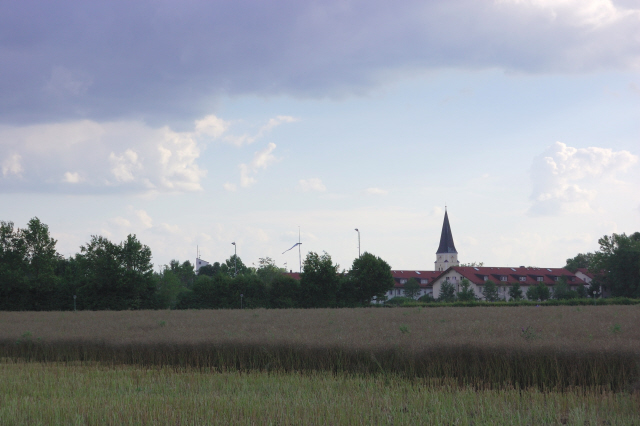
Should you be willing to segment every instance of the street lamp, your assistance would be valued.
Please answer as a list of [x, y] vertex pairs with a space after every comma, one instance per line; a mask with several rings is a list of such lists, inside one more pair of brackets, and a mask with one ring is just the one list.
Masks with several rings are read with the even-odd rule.
[[76, 310], [76, 300], [77, 296], [75, 295], [73, 295], [74, 303], [74, 313]]
[[354, 230], [358, 232], [358, 245], [359, 257], [361, 257], [360, 250], [360, 232], [358, 228], [354, 228], [356, 229]]
[[594, 297], [593, 295], [594, 299], [594, 305], [598, 304], [596, 302], [596, 295], [597, 291], [595, 289], [593, 292]]
[[235, 242], [232, 242], [232, 245], [234, 245], [234, 278], [237, 274], [237, 247]]
[[241, 309], [243, 309], [243, 294], [240, 294], [241, 302]]

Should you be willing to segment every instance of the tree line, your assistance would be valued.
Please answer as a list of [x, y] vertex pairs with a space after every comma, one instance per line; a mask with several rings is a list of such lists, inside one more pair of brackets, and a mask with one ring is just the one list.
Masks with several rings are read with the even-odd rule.
[[[373, 299], [386, 300], [386, 292], [395, 287], [390, 266], [380, 258], [367, 252], [355, 259], [349, 271], [340, 271], [329, 254], [307, 253], [299, 280], [292, 278], [269, 257], [261, 258], [256, 267], [248, 267], [235, 255], [224, 261], [201, 267], [197, 276], [191, 263], [173, 260], [158, 271], [153, 270], [151, 249], [132, 235], [117, 244], [101, 236], [91, 236], [90, 241], [80, 247], [79, 253], [66, 258], [56, 252], [56, 239], [51, 238], [48, 226], [36, 218], [32, 218], [24, 229], [16, 228], [12, 222], [0, 221], [0, 310], [95, 310], [237, 308], [349, 307], [369, 305]], [[544, 284], [528, 288], [526, 295], [528, 300], [565, 299], [599, 295], [607, 288], [614, 297], [640, 298], [640, 231], [631, 235], [615, 234], [599, 239], [600, 249], [593, 253], [581, 253], [567, 260], [566, 268], [574, 273], [579, 268], [587, 268], [595, 277], [586, 295], [583, 285], [572, 291], [563, 277], [555, 286], [552, 294]], [[468, 283], [463, 281], [457, 293], [452, 285], [445, 283], [441, 289], [439, 301], [474, 301], [475, 296]], [[484, 298], [489, 301], [499, 300], [497, 285], [489, 280], [484, 286]], [[404, 285], [405, 295], [414, 298], [421, 288], [416, 280], [410, 280]], [[524, 297], [518, 283], [509, 288], [509, 297], [517, 300]], [[430, 295], [424, 295], [422, 301], [433, 300]]]
[[382, 298], [394, 285], [390, 267], [384, 260], [367, 252], [353, 261], [350, 271], [341, 271], [328, 254], [308, 253], [304, 261], [304, 268], [299, 280], [292, 278], [269, 257], [261, 258], [257, 267], [248, 267], [235, 254], [222, 263], [218, 262], [202, 267], [196, 276], [192, 263], [173, 260], [158, 271], [153, 270], [151, 249], [139, 241], [135, 235], [129, 235], [123, 242], [115, 243], [102, 236], [91, 236], [90, 241], [80, 247], [80, 252], [66, 259], [56, 251], [56, 240], [51, 237], [48, 226], [36, 218], [32, 218], [24, 229], [16, 228], [12, 222], [0, 221], [0, 310], [91, 310], [239, 308], [352, 307], [370, 305], [372, 298]]

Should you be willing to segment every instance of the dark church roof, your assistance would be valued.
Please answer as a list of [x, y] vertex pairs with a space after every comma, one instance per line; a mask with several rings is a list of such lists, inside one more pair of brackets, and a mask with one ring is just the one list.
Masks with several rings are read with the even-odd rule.
[[441, 236], [440, 243], [438, 250], [435, 254], [446, 253], [457, 253], [454, 243], [450, 226], [447, 212], [445, 211], [444, 223], [443, 224]]

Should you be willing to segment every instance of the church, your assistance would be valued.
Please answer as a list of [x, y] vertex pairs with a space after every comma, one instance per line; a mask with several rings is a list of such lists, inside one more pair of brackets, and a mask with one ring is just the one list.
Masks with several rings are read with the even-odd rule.
[[585, 270], [579, 270], [573, 273], [563, 268], [537, 268], [521, 266], [517, 267], [490, 267], [460, 266], [458, 255], [454, 242], [447, 211], [445, 210], [444, 218], [439, 245], [436, 254], [433, 271], [413, 270], [391, 270], [396, 286], [386, 294], [387, 299], [405, 295], [404, 288], [409, 279], [414, 278], [420, 285], [419, 297], [429, 294], [435, 299], [439, 297], [442, 284], [448, 281], [458, 292], [463, 279], [467, 279], [477, 298], [482, 299], [484, 284], [490, 280], [497, 284], [500, 299], [509, 300], [509, 290], [512, 284], [519, 283], [524, 295], [529, 287], [543, 283], [552, 291], [557, 281], [564, 276], [572, 290], [576, 290], [579, 286], [587, 286], [594, 277]]

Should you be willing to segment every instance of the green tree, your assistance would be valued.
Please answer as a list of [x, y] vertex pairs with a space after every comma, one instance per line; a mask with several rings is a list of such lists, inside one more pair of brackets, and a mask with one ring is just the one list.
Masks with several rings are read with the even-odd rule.
[[379, 257], [367, 252], [365, 252], [353, 261], [352, 267], [348, 274], [349, 281], [352, 291], [352, 296], [355, 300], [355, 302], [365, 306], [370, 304], [373, 298], [382, 298], [390, 290], [394, 288], [394, 281], [389, 264]]
[[457, 295], [458, 301], [472, 301], [476, 300], [476, 296], [474, 291], [468, 279], [464, 278], [461, 280], [460, 290]]
[[[219, 262], [215, 262], [215, 263], [203, 266], [200, 267], [198, 271], [198, 275], [206, 275], [212, 277], [222, 272], [221, 270], [221, 266]], [[227, 268], [225, 263], [225, 268]]]
[[160, 309], [175, 309], [178, 303], [178, 296], [184, 287], [175, 272], [168, 268], [166, 268], [161, 272], [153, 275], [156, 282], [156, 307]]
[[337, 303], [336, 297], [338, 289], [339, 279], [338, 270], [339, 266], [333, 263], [330, 255], [325, 252], [321, 256], [314, 252], [309, 252], [306, 257], [303, 264], [303, 270], [300, 281], [301, 291], [301, 305], [304, 307], [335, 307]]
[[594, 279], [590, 284], [587, 290], [588, 297], [593, 298], [598, 298], [602, 297], [601, 287], [598, 281], [599, 280]]
[[536, 286], [532, 286], [527, 289], [526, 294], [528, 300], [534, 301], [538, 300], [542, 301], [550, 299], [550, 291], [548, 287], [544, 283], [540, 282]]
[[194, 270], [194, 266], [188, 260], [182, 263], [175, 259], [170, 261], [169, 268], [175, 275], [179, 279], [181, 287], [190, 288], [193, 284], [195, 280], [196, 275]]
[[92, 236], [91, 241], [81, 248], [81, 253], [75, 256], [79, 266], [78, 271], [81, 277], [81, 286], [78, 290], [78, 304], [85, 309], [111, 309], [115, 310], [130, 309], [152, 308], [155, 299], [156, 285], [153, 276], [151, 260], [151, 252], [148, 246], [141, 244], [134, 235], [129, 235], [125, 241], [118, 245], [101, 236]]
[[579, 294], [575, 291], [571, 290], [568, 284], [566, 276], [563, 276], [559, 278], [554, 287], [553, 298], [559, 300], [563, 300], [577, 298]]
[[624, 234], [612, 234], [612, 236], [605, 236], [599, 239], [600, 249], [595, 253], [590, 270], [596, 274], [595, 284], [609, 289], [614, 297], [625, 297], [640, 298], [640, 231], [628, 236]]
[[225, 261], [226, 268], [222, 268], [222, 272], [227, 272], [231, 276], [241, 275], [253, 272], [252, 270], [243, 263], [240, 257], [234, 254], [230, 258]]
[[452, 302], [456, 300], [455, 288], [452, 284], [445, 280], [441, 285], [439, 297], [438, 296], [438, 301], [443, 302]]
[[28, 265], [27, 269], [31, 279], [37, 284], [42, 284], [52, 282], [54, 275], [54, 268], [60, 256], [58, 254], [55, 248], [57, 241], [50, 237], [48, 226], [35, 217], [29, 221], [26, 229], [22, 230], [21, 236], [24, 242], [25, 260]]
[[523, 299], [523, 293], [520, 285], [517, 281], [511, 285], [511, 286], [509, 290], [509, 296], [511, 300], [515, 300], [517, 301]]
[[579, 284], [576, 291], [578, 295], [579, 298], [587, 298], [588, 294], [587, 293], [587, 289], [584, 285], [580, 284]]
[[594, 253], [578, 253], [575, 257], [567, 259], [566, 264], [564, 268], [568, 270], [574, 274], [579, 268], [583, 268], [590, 269], [592, 262], [594, 258]]
[[410, 278], [404, 285], [404, 295], [409, 298], [414, 299], [420, 294], [420, 285], [418, 281], [414, 278]]
[[293, 308], [300, 307], [300, 282], [292, 277], [282, 274], [274, 277], [268, 288], [269, 306], [272, 308]]
[[269, 257], [265, 258], [259, 258], [259, 263], [257, 268], [256, 273], [259, 278], [267, 287], [270, 286], [273, 281], [287, 271], [282, 268], [277, 267], [274, 260]]
[[498, 300], [499, 299], [498, 288], [496, 284], [496, 283], [491, 280], [484, 281], [484, 285], [482, 293], [486, 301], [494, 302]]

